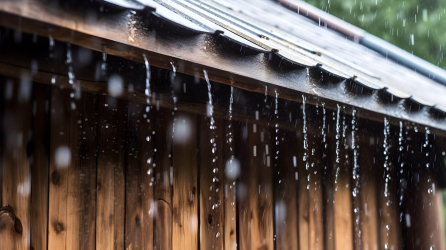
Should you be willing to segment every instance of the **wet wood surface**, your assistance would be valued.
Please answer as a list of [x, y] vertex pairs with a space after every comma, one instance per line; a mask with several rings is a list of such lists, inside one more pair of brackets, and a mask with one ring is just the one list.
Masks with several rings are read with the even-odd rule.
[[31, 180], [30, 155], [27, 151], [32, 129], [32, 113], [33, 109], [32, 96], [32, 84], [29, 80], [17, 81], [18, 80], [10, 81], [7, 82], [5, 87], [12, 91], [11, 95], [6, 95], [5, 102], [4, 127], [8, 133], [5, 133], [5, 142], [8, 142], [7, 147], [4, 146], [2, 196], [2, 204], [5, 206], [9, 204], [14, 210], [16, 216], [20, 219], [22, 226], [22, 234], [18, 234], [10, 221], [6, 222], [7, 217], [3, 215], [0, 223], [5, 224], [0, 231], [0, 237], [1, 247], [5, 249], [30, 249], [31, 220], [30, 216], [31, 200]]
[[224, 225], [225, 221], [224, 190], [224, 160], [223, 156], [224, 124], [223, 120], [218, 119], [213, 121], [214, 117], [207, 117], [199, 116], [197, 123], [200, 127], [199, 144], [199, 150], [200, 154], [199, 165], [200, 194], [199, 198], [200, 204], [200, 249], [207, 249], [224, 250]]
[[334, 234], [335, 250], [353, 250], [353, 216], [352, 201], [351, 176], [351, 159], [352, 155], [348, 145], [348, 141], [347, 133], [351, 131], [348, 130], [348, 124], [346, 124], [345, 115], [341, 113], [339, 117], [339, 138], [335, 141], [336, 146], [339, 150], [339, 155], [333, 154], [330, 161], [331, 161], [335, 170], [334, 180]]
[[[391, 149], [391, 141], [387, 138], [389, 147], [387, 154], [385, 149], [374, 156], [381, 159], [377, 161], [376, 176], [378, 196], [377, 200], [378, 202], [378, 227], [380, 247], [387, 247], [389, 249], [401, 249], [402, 235], [400, 224], [400, 213], [399, 198], [397, 194], [396, 169], [391, 159], [395, 156], [396, 152]], [[384, 154], [384, 157], [380, 157], [379, 154]], [[387, 155], [389, 159], [384, 159]], [[383, 138], [384, 142], [387, 139]]]
[[96, 105], [96, 97], [90, 94], [84, 94], [82, 101], [71, 100], [74, 95], [73, 91], [51, 88], [51, 101], [52, 105], [51, 114], [50, 170], [49, 221], [48, 248], [67, 249], [95, 249], [96, 195], [96, 156], [97, 120], [95, 111]]
[[247, 164], [247, 168], [242, 168], [242, 172], [239, 187], [241, 196], [245, 195], [244, 201], [240, 206], [242, 209], [239, 216], [239, 229], [241, 249], [273, 249], [274, 245], [273, 240], [273, 208], [273, 191], [272, 187], [273, 181], [273, 166], [274, 162], [273, 147], [273, 138], [271, 134], [270, 128], [250, 123], [246, 126], [248, 142], [246, 151], [249, 151], [249, 159]]
[[296, 133], [290, 132], [279, 132], [279, 145], [274, 148], [278, 153], [278, 159], [274, 171], [275, 177], [274, 181], [275, 191], [275, 216], [276, 248], [277, 250], [298, 249], [298, 199], [296, 191], [298, 186], [297, 173], [297, 165], [300, 158], [296, 149], [300, 146]]
[[72, 119], [70, 103], [63, 101], [68, 99], [71, 91], [51, 88], [51, 114], [50, 123], [51, 127], [50, 138], [50, 158], [49, 210], [48, 249], [66, 249], [67, 233], [67, 210], [68, 188], [68, 179], [69, 173], [68, 169], [72, 164], [71, 159], [74, 158], [74, 152], [71, 151], [77, 147], [77, 141], [71, 141], [69, 137], [69, 133], [77, 133], [77, 126], [70, 127], [73, 122], [75, 124], [76, 119]]
[[[323, 250], [325, 245], [324, 239], [323, 216], [323, 173], [325, 165], [325, 151], [323, 137], [323, 133], [325, 133], [325, 129], [322, 125], [317, 123], [313, 124], [310, 123], [309, 125], [320, 129], [311, 129], [308, 135], [308, 163], [309, 163], [307, 179], [309, 219], [309, 249]], [[320, 109], [318, 113], [322, 113]]]
[[155, 141], [156, 144], [163, 144], [163, 147], [158, 147], [154, 159], [156, 166], [156, 174], [155, 197], [156, 207], [157, 211], [155, 219], [154, 246], [155, 250], [172, 250], [172, 229], [173, 225], [172, 216], [172, 182], [171, 175], [173, 170], [172, 165], [172, 140], [170, 126], [172, 123], [172, 119], [171, 110], [161, 108], [157, 110], [153, 109], [152, 112], [156, 112], [155, 119], [155, 129], [156, 133], [152, 137]]
[[34, 85], [33, 96], [34, 94], [33, 103], [34, 108], [33, 121], [33, 130], [32, 149], [33, 147], [31, 170], [31, 217], [31, 248], [36, 249], [47, 249], [48, 216], [49, 168], [49, 151], [50, 115], [50, 87], [42, 85]]
[[199, 217], [198, 210], [199, 204], [198, 173], [197, 166], [198, 162], [197, 121], [197, 116], [183, 112], [175, 112], [173, 125], [176, 131], [172, 130], [173, 136], [173, 148], [172, 152], [173, 160], [173, 197], [172, 201], [173, 217], [173, 225], [172, 236], [173, 240], [172, 245], [172, 250], [191, 249], [197, 249], [199, 245], [198, 239], [199, 233]]
[[77, 134], [70, 131], [63, 131], [70, 134], [70, 142], [76, 142], [76, 146], [71, 148], [72, 152], [72, 161], [74, 164], [68, 168], [68, 188], [67, 211], [67, 249], [95, 249], [96, 221], [96, 193], [97, 181], [96, 177], [97, 133], [97, 96], [85, 93], [79, 101], [70, 103], [71, 112], [76, 115], [76, 124], [71, 123], [71, 131], [74, 125], [78, 127]]
[[237, 250], [237, 200], [236, 196], [237, 194], [236, 190], [237, 188], [236, 181], [240, 173], [240, 161], [235, 157], [235, 150], [236, 146], [234, 142], [235, 138], [234, 139], [237, 123], [231, 120], [228, 120], [223, 123], [225, 133], [222, 139], [225, 143], [223, 144], [224, 166], [224, 187], [224, 210], [224, 250]]
[[377, 250], [380, 249], [378, 238], [378, 213], [377, 190], [376, 191], [377, 182], [375, 178], [376, 174], [376, 166], [374, 163], [374, 153], [367, 149], [375, 144], [375, 138], [364, 135], [360, 135], [358, 140], [359, 150], [358, 165], [359, 163], [360, 181], [361, 185], [360, 190], [360, 203], [358, 205], [361, 215], [361, 223], [360, 227], [361, 231], [361, 245], [363, 249]]
[[125, 215], [125, 249], [152, 249], [153, 243], [153, 219], [155, 215], [155, 204], [153, 199], [154, 179], [152, 180], [155, 169], [153, 166], [153, 159], [155, 148], [152, 140], [146, 138], [152, 136], [153, 127], [154, 113], [147, 110], [145, 105], [134, 103], [128, 103], [128, 117], [126, 145], [128, 149], [126, 159], [126, 177], [125, 204], [126, 208]]
[[101, 96], [98, 99], [98, 151], [97, 174], [97, 211], [96, 226], [102, 230], [96, 230], [96, 249], [124, 249], [124, 243], [125, 179], [125, 155], [126, 149], [125, 138], [127, 119], [127, 104], [124, 102], [111, 97]]
[[[323, 149], [324, 125], [309, 120], [304, 134], [301, 122], [292, 132], [279, 126], [277, 133], [273, 122], [268, 126], [249, 122], [231, 121], [216, 118], [215, 129], [210, 129], [210, 118], [191, 113], [138, 103], [130, 103], [103, 95], [98, 96], [82, 92], [78, 100], [76, 91], [38, 84], [33, 84], [29, 102], [21, 102], [22, 95], [14, 94], [5, 112], [3, 120], [8, 131], [3, 166], [14, 166], [3, 169], [3, 205], [6, 200], [14, 209], [23, 226], [23, 235], [16, 234], [10, 217], [0, 215], [0, 238], [8, 249], [37, 249], [40, 245], [44, 249], [208, 249], [337, 249], [353, 249], [355, 245], [363, 249], [381, 249], [387, 242], [389, 247], [415, 249], [421, 245], [443, 246], [443, 231], [439, 185], [434, 176], [423, 175], [423, 171], [415, 168], [420, 178], [411, 180], [414, 188], [406, 192], [401, 224], [396, 184], [402, 177], [395, 174], [396, 168], [383, 169], [383, 139], [372, 134], [356, 134], [357, 163], [360, 175], [359, 197], [354, 197], [353, 164], [351, 122], [346, 114], [340, 116], [340, 136], [338, 140], [329, 133], [336, 126], [326, 127], [328, 152]], [[227, 177], [226, 168], [228, 159], [240, 161], [240, 176]], [[31, 181], [27, 198], [25, 180], [18, 182], [18, 169], [27, 170]], [[354, 236], [356, 220], [354, 208], [359, 208], [361, 237]], [[388, 197], [383, 193], [384, 170], [390, 175]], [[32, 132], [34, 136], [17, 141], [17, 131], [22, 134]], [[21, 152], [24, 158], [32, 161], [14, 160], [14, 152]], [[11, 82], [14, 93], [20, 93], [20, 82]], [[396, 148], [392, 141], [391, 162], [396, 160]], [[410, 160], [419, 164], [425, 164], [415, 153]], [[336, 149], [339, 141], [339, 163], [336, 162]], [[407, 227], [406, 216], [409, 214], [411, 226]], [[228, 131], [233, 131], [233, 143], [229, 143], [231, 136]], [[313, 107], [307, 107], [308, 114], [314, 111]], [[418, 148], [419, 144], [414, 142], [412, 146]], [[305, 135], [308, 147], [304, 147]], [[25, 240], [26, 230], [30, 236]], [[216, 151], [212, 151], [215, 142]]]

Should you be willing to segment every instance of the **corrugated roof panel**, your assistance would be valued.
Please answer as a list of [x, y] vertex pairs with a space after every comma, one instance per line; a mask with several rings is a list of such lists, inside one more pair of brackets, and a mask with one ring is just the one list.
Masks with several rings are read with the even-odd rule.
[[107, 5], [124, 9], [143, 10], [145, 7], [146, 6], [137, 1], [129, 0], [98, 0], [95, 2], [102, 3], [103, 3]]
[[153, 15], [178, 26], [184, 30], [188, 33], [194, 33], [198, 34], [207, 33], [213, 34], [215, 31], [210, 28], [201, 26], [196, 23], [192, 22], [191, 20], [186, 18], [180, 13], [172, 7], [168, 8], [166, 6], [155, 3], [156, 10], [152, 12]]
[[161, 5], [162, 5], [171, 10], [174, 9], [181, 13], [181, 15], [192, 22], [214, 33], [217, 41], [222, 43], [230, 48], [239, 50], [237, 52], [248, 54], [265, 53], [269, 52], [269, 51], [239, 36], [207, 19], [206, 16], [202, 15], [197, 11], [184, 5], [183, 3], [175, 1], [164, 2], [159, 0], [155, 1]]
[[419, 104], [425, 106], [432, 107], [436, 104], [428, 100], [418, 96], [414, 95], [408, 98]]
[[319, 64], [318, 67], [320, 69], [324, 72], [332, 76], [339, 78], [343, 80], [350, 78], [351, 76], [348, 75], [327, 66], [322, 64]]
[[384, 87], [379, 85], [375, 83], [359, 77], [356, 77], [354, 80], [365, 87], [372, 90], [379, 90], [384, 88]]
[[317, 63], [310, 63], [291, 55], [286, 53], [273, 51], [269, 54], [269, 58], [275, 67], [291, 69], [307, 68], [316, 67]]
[[400, 99], [405, 99], [410, 97], [411, 96], [407, 94], [392, 87], [386, 87], [385, 90], [386, 92], [399, 98]]

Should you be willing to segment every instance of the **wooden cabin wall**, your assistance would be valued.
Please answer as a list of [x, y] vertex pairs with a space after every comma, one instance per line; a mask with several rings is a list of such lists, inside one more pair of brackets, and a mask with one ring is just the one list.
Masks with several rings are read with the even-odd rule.
[[[417, 195], [415, 200], [399, 206], [400, 183], [403, 178], [400, 174], [398, 143], [395, 139], [399, 128], [390, 128], [386, 143], [391, 146], [387, 163], [390, 168], [383, 168], [385, 159], [383, 150], [385, 125], [377, 123], [367, 124], [375, 130], [370, 132], [365, 119], [355, 120], [341, 107], [336, 110], [325, 110], [324, 106], [292, 104], [279, 100], [278, 105], [284, 110], [266, 112], [264, 107], [253, 107], [259, 111], [259, 120], [228, 119], [143, 104], [85, 92], [5, 78], [2, 87], [2, 136], [1, 206], [11, 205], [23, 228], [21, 235], [16, 232], [13, 221], [6, 215], [0, 216], [0, 249], [243, 249], [356, 249], [416, 249], [421, 244], [443, 245], [445, 240], [438, 239], [445, 227], [433, 222], [442, 217], [439, 192], [426, 198], [425, 188], [432, 187], [433, 175], [424, 175], [405, 196]], [[413, 135], [417, 140], [406, 142], [411, 147], [418, 147], [424, 135]], [[239, 174], [227, 175], [229, 163], [239, 166]], [[274, 120], [275, 115], [289, 118], [290, 127]], [[428, 160], [413, 154], [407, 159], [422, 164]], [[412, 226], [408, 227], [400, 218], [412, 213]], [[431, 204], [427, 214], [418, 204]], [[389, 175], [387, 194], [383, 183]], [[429, 232], [435, 232], [435, 240], [431, 241]], [[270, 96], [265, 105], [276, 101]]]

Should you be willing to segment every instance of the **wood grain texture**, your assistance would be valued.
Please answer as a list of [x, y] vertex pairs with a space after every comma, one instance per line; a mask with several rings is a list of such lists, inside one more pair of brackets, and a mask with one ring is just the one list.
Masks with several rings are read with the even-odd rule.
[[[6, 146], [5, 139], [5, 133], [6, 135], [5, 126], [5, 117], [4, 117], [6, 101], [5, 102], [6, 97], [5, 92], [6, 94], [6, 90], [7, 84], [5, 84], [6, 79], [3, 76], [0, 80], [3, 84], [0, 87], [0, 140], [0, 206], [3, 206], [2, 201], [3, 201], [2, 197], [3, 193], [2, 191], [3, 187], [3, 174], [4, 156], [5, 158], [4, 151]], [[12, 83], [9, 84], [12, 86]]]
[[325, 175], [324, 188], [324, 195], [325, 199], [323, 204], [325, 208], [325, 223], [324, 227], [325, 231], [325, 250], [335, 250], [334, 233], [334, 227], [335, 229], [334, 220], [334, 194], [335, 188], [334, 184], [336, 172], [334, 168], [335, 165], [333, 161], [335, 158], [336, 140], [332, 137], [327, 137], [327, 160], [326, 165], [327, 167]]
[[199, 146], [200, 158], [199, 162], [200, 210], [200, 249], [207, 249], [224, 250], [224, 217], [225, 213], [224, 198], [224, 174], [223, 155], [224, 125], [223, 120], [216, 119], [214, 124], [215, 128], [210, 129], [212, 117], [199, 116], [197, 125], [199, 129]]
[[279, 250], [298, 250], [298, 211], [297, 207], [298, 203], [297, 188], [297, 176], [298, 152], [295, 152], [299, 142], [295, 132], [286, 132], [280, 131], [278, 135], [279, 139], [279, 145], [275, 147], [275, 152], [278, 152], [278, 157], [274, 171], [275, 178], [274, 182], [275, 190], [275, 219], [276, 249]]
[[375, 177], [376, 175], [375, 168], [377, 167], [373, 162], [374, 155], [370, 143], [370, 137], [364, 135], [360, 137], [358, 142], [359, 148], [359, 155], [358, 159], [360, 171], [360, 184], [361, 182], [360, 195], [361, 199], [360, 204], [361, 222], [362, 248], [367, 250], [376, 250], [380, 249], [379, 245], [378, 228], [378, 213], [377, 192], [376, 188], [377, 184]]
[[[78, 139], [77, 150], [74, 155], [74, 168], [69, 168], [68, 184], [67, 217], [68, 221], [67, 232], [67, 249], [95, 249], [96, 219], [96, 206], [97, 168], [96, 170], [97, 162], [97, 100], [95, 95], [86, 93], [82, 93], [81, 99], [77, 103], [76, 107], [77, 119], [72, 121], [71, 130], [74, 126], [78, 126], [79, 134], [70, 133], [72, 140]], [[70, 103], [71, 109], [75, 107]]]
[[198, 241], [199, 219], [198, 209], [199, 203], [198, 188], [198, 184], [197, 180], [198, 176], [197, 168], [198, 164], [197, 144], [197, 116], [192, 114], [181, 112], [175, 112], [174, 124], [175, 128], [173, 135], [173, 196], [172, 200], [173, 216], [172, 245], [172, 250], [193, 249], [198, 249]]
[[[223, 146], [224, 156], [224, 191], [224, 215], [224, 250], [237, 250], [237, 209], [236, 188], [237, 190], [236, 180], [240, 173], [240, 161], [235, 156], [234, 134], [235, 132], [235, 122], [231, 120], [226, 120], [224, 124], [225, 137], [224, 138], [225, 142]], [[239, 168], [234, 168], [232, 164]]]
[[147, 136], [152, 136], [153, 126], [153, 112], [148, 112], [145, 105], [130, 102], [128, 105], [127, 151], [126, 169], [125, 210], [125, 249], [153, 249], [153, 219], [155, 212], [155, 205], [153, 201], [153, 194], [154, 182], [153, 173], [154, 169], [153, 162], [153, 153], [155, 149], [152, 140], [147, 140]]
[[154, 140], [157, 145], [163, 145], [162, 147], [158, 147], [154, 157], [154, 161], [156, 165], [156, 175], [155, 196], [157, 207], [157, 211], [155, 219], [154, 238], [154, 250], [172, 250], [172, 186], [171, 180], [172, 162], [172, 140], [170, 127], [172, 123], [172, 119], [171, 110], [160, 108], [156, 110], [155, 127], [156, 134], [153, 136]]
[[[309, 222], [309, 249], [318, 250], [323, 250], [325, 244], [324, 239], [323, 216], [323, 198], [322, 175], [324, 164], [322, 143], [321, 132], [316, 129], [312, 129], [308, 135], [309, 157], [308, 189]], [[314, 124], [313, 127], [323, 127], [318, 124]]]
[[408, 250], [421, 249], [444, 249], [445, 245], [444, 230], [444, 218], [442, 206], [442, 194], [438, 190], [438, 184], [437, 184], [434, 176], [426, 174], [420, 176], [418, 181], [413, 182], [413, 185], [409, 188], [407, 197], [411, 199], [406, 199], [405, 203], [406, 207], [404, 222], [404, 226], [407, 233], [407, 241], [404, 243]]
[[96, 230], [96, 249], [124, 249], [124, 216], [125, 194], [125, 137], [127, 117], [127, 104], [120, 100], [105, 96], [98, 96], [98, 155], [97, 178], [97, 213], [96, 222], [98, 230]]
[[[273, 200], [273, 169], [274, 159], [271, 133], [268, 128], [255, 124], [248, 124], [248, 144], [246, 145], [249, 150], [249, 157], [247, 167], [243, 168], [240, 181], [245, 187], [246, 197], [240, 197], [239, 233], [240, 249], [274, 249]], [[237, 188], [242, 188], [240, 184]]]
[[[309, 201], [309, 191], [307, 188], [308, 183], [307, 180], [308, 172], [306, 169], [306, 162], [302, 160], [303, 152], [298, 159], [298, 215], [299, 249], [302, 250], [309, 250]], [[299, 148], [303, 148], [303, 142], [301, 142], [301, 145], [298, 145]]]
[[66, 249], [67, 233], [67, 210], [68, 188], [68, 168], [74, 167], [74, 156], [78, 140], [71, 140], [70, 133], [78, 134], [77, 126], [73, 126], [75, 130], [70, 129], [71, 124], [76, 120], [69, 105], [65, 100], [67, 100], [71, 91], [52, 87], [51, 92], [50, 141], [50, 166], [49, 177], [50, 181], [49, 190], [49, 208], [48, 249]]
[[390, 154], [391, 150], [389, 150], [389, 161], [385, 163], [385, 156], [381, 150], [380, 155], [374, 155], [378, 158], [376, 170], [377, 189], [378, 193], [377, 195], [378, 203], [378, 221], [379, 243], [379, 248], [384, 248], [397, 250], [402, 248], [402, 234], [400, 224], [400, 212], [399, 201], [396, 190], [397, 190], [396, 171], [394, 166], [391, 161], [393, 154]]
[[33, 151], [31, 173], [32, 180], [31, 185], [31, 249], [47, 249], [48, 216], [49, 168], [49, 161], [50, 119], [50, 99], [49, 101], [50, 87], [43, 85], [34, 83], [34, 97], [33, 134], [32, 145]]
[[[332, 156], [331, 160], [334, 165], [333, 167], [336, 171], [334, 176], [335, 180], [334, 187], [335, 185], [334, 198], [334, 234], [335, 250], [353, 250], [353, 225], [352, 204], [351, 175], [351, 152], [348, 146], [347, 137], [342, 135], [345, 134], [341, 132], [339, 140], [339, 163], [336, 162], [336, 155]], [[339, 122], [341, 131], [347, 130], [348, 126], [345, 121], [345, 117], [343, 114]]]
[[82, 98], [78, 100], [69, 96], [74, 91], [68, 90], [62, 90], [53, 86], [51, 93], [51, 127], [50, 160], [49, 224], [48, 249], [95, 249], [96, 213], [96, 141], [97, 135], [96, 96], [82, 92]]
[[[21, 235], [16, 233], [10, 221], [4, 225], [0, 231], [0, 235], [1, 249], [30, 249], [31, 224], [30, 217], [31, 193], [31, 183], [30, 156], [27, 151], [29, 140], [32, 136], [30, 132], [32, 125], [32, 83], [25, 79], [21, 81], [17, 80], [12, 80], [6, 83], [12, 92], [5, 100], [5, 114], [4, 122], [6, 147], [5, 145], [3, 164], [2, 203], [6, 205], [9, 204], [14, 210], [16, 216], [20, 219], [24, 231]], [[0, 223], [4, 222], [6, 216], [2, 216]]]

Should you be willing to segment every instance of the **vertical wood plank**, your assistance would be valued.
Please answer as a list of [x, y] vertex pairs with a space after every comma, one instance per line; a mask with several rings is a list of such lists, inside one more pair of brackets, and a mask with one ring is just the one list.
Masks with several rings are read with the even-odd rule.
[[147, 136], [152, 136], [153, 124], [153, 111], [146, 112], [146, 106], [134, 103], [128, 103], [128, 110], [127, 149], [126, 179], [125, 224], [125, 249], [153, 249], [153, 218], [155, 210], [153, 199], [153, 188], [154, 184], [151, 178], [154, 177], [148, 174], [153, 170], [153, 152], [155, 149], [151, 140], [147, 140]]
[[[302, 153], [298, 159], [298, 222], [299, 226], [298, 230], [299, 234], [299, 250], [309, 250], [309, 228], [310, 230], [309, 221], [309, 191], [307, 188], [308, 183], [306, 177], [308, 176], [308, 172], [306, 169], [306, 161], [302, 161], [303, 157]], [[303, 143], [300, 143], [299, 148], [301, 147]]]
[[[339, 138], [335, 143], [339, 143], [339, 156], [333, 155], [331, 161], [333, 162], [335, 171], [336, 171], [334, 176], [335, 180], [334, 203], [334, 234], [335, 250], [353, 250], [353, 222], [351, 194], [352, 194], [350, 182], [351, 176], [351, 154], [348, 148], [346, 133], [348, 127], [345, 119], [345, 115], [338, 116], [340, 129]], [[339, 163], [336, 162], [337, 157], [339, 157]]]
[[274, 184], [275, 186], [275, 220], [276, 242], [276, 250], [298, 249], [298, 233], [297, 184], [297, 180], [296, 180], [298, 157], [295, 147], [298, 143], [296, 133], [291, 131], [281, 131], [279, 135], [279, 145], [275, 150], [279, 152], [279, 156], [277, 160], [277, 167], [274, 172], [276, 176]]
[[362, 245], [365, 250], [379, 250], [378, 231], [378, 211], [376, 183], [376, 173], [375, 171], [376, 165], [372, 163], [374, 162], [374, 154], [370, 144], [370, 143], [375, 141], [371, 140], [370, 136], [362, 135], [358, 141], [359, 149], [359, 155], [358, 159], [360, 171], [360, 181], [361, 185], [360, 192], [361, 199], [360, 201], [361, 205], [360, 209], [361, 217], [361, 225]]
[[175, 131], [173, 134], [173, 196], [172, 201], [173, 213], [172, 250], [193, 249], [198, 249], [198, 227], [199, 223], [198, 204], [198, 185], [197, 180], [198, 176], [197, 138], [197, 116], [193, 114], [189, 114], [184, 112], [176, 112], [175, 127]]
[[3, 249], [30, 249], [30, 229], [31, 225], [30, 220], [31, 182], [31, 176], [29, 162], [29, 158], [27, 152], [28, 142], [31, 135], [30, 133], [32, 117], [32, 84], [29, 80], [24, 79], [20, 80], [14, 80], [14, 83], [7, 83], [12, 89], [13, 96], [5, 100], [5, 115], [4, 122], [6, 146], [4, 150], [3, 171], [3, 188], [2, 203], [6, 205], [9, 204], [14, 210], [15, 214], [20, 220], [22, 224], [23, 230], [22, 234], [17, 234], [12, 225], [13, 223], [7, 224], [0, 232], [0, 241]]
[[327, 137], [327, 160], [326, 165], [327, 167], [325, 176], [324, 191], [325, 202], [323, 203], [325, 207], [325, 250], [335, 250], [334, 233], [334, 227], [335, 229], [334, 220], [334, 194], [335, 188], [334, 184], [336, 171], [334, 168], [335, 166], [334, 162], [335, 158], [336, 142], [334, 137]]
[[156, 175], [155, 196], [157, 207], [155, 220], [154, 245], [154, 250], [172, 250], [172, 192], [171, 173], [172, 159], [171, 155], [172, 151], [172, 137], [169, 129], [172, 123], [172, 119], [171, 110], [161, 108], [156, 111], [155, 130], [154, 140], [157, 145], [164, 145], [157, 148], [157, 151], [154, 156], [154, 161], [156, 165]]
[[252, 154], [252, 147], [250, 147], [249, 138], [249, 126], [253, 125], [246, 122], [238, 124], [236, 131], [236, 135], [235, 139], [237, 143], [236, 144], [235, 154], [241, 164], [240, 173], [240, 177], [237, 183], [237, 216], [237, 224], [238, 228], [237, 229], [239, 246], [241, 250], [251, 250], [251, 237], [250, 230], [252, 226], [250, 221], [251, 217], [249, 191], [250, 178], [256, 173], [250, 173], [250, 161]]
[[96, 249], [124, 249], [124, 214], [125, 192], [125, 138], [127, 109], [126, 102], [105, 96], [100, 96], [98, 99], [98, 156], [97, 179], [97, 215], [96, 222], [97, 226], [96, 235]]
[[33, 136], [32, 145], [33, 151], [31, 173], [32, 180], [31, 185], [31, 249], [47, 249], [48, 215], [49, 163], [49, 144], [50, 134], [49, 117], [50, 116], [49, 109], [49, 93], [50, 87], [38, 84], [34, 84], [34, 98], [33, 131]]
[[[1, 83], [2, 81], [2, 86], [0, 86], [0, 206], [3, 206], [3, 201], [2, 197], [3, 193], [2, 189], [3, 187], [3, 174], [4, 156], [4, 152], [6, 145], [5, 134], [6, 136], [5, 125], [5, 112], [6, 100], [5, 102], [6, 96], [6, 90], [8, 85], [3, 78], [0, 78]], [[12, 87], [12, 82], [8, 84]]]
[[237, 189], [236, 181], [240, 173], [240, 162], [235, 156], [235, 146], [233, 142], [234, 141], [235, 123], [231, 120], [224, 122], [225, 130], [225, 139], [226, 143], [224, 145], [224, 174], [225, 172], [224, 181], [224, 204], [224, 244], [225, 250], [237, 250], [237, 212], [236, 187]]
[[69, 99], [70, 91], [52, 87], [51, 90], [50, 143], [50, 166], [49, 177], [50, 181], [49, 190], [49, 208], [48, 249], [66, 249], [67, 233], [67, 210], [68, 188], [68, 168], [74, 167], [75, 151], [77, 147], [77, 140], [72, 140], [69, 133], [77, 134], [77, 126], [74, 126], [75, 131], [70, 129], [71, 121], [73, 116], [69, 103], [64, 101]]
[[[69, 168], [68, 185], [68, 205], [67, 210], [68, 222], [67, 249], [95, 249], [96, 213], [96, 180], [97, 164], [96, 160], [97, 140], [97, 100], [95, 95], [83, 93], [76, 106], [77, 120], [72, 120], [70, 125], [72, 130], [74, 126], [78, 126], [79, 134], [72, 134], [70, 131], [70, 136], [73, 141], [78, 140], [77, 149], [74, 159], [74, 168]], [[73, 104], [69, 104], [73, 110]]]
[[242, 239], [245, 244], [241, 245], [241, 249], [274, 249], [273, 234], [273, 191], [272, 187], [273, 179], [273, 170], [274, 159], [271, 134], [268, 128], [254, 124], [248, 124], [248, 140], [249, 156], [248, 167], [242, 169], [241, 181], [246, 187], [246, 193], [247, 197], [241, 201], [241, 207], [239, 224], [240, 236], [240, 241], [246, 234], [247, 238]]
[[400, 217], [400, 209], [396, 189], [396, 171], [391, 158], [395, 155], [390, 146], [388, 150], [385, 149], [386, 142], [389, 146], [391, 143], [390, 134], [387, 130], [388, 135], [387, 142], [385, 138], [383, 139], [384, 143], [383, 147], [378, 156], [376, 156], [378, 160], [376, 169], [377, 175], [376, 177], [378, 186], [378, 202], [379, 222], [378, 226], [380, 243], [379, 248], [384, 249], [391, 249], [395, 250], [400, 249], [401, 240]]
[[96, 195], [96, 157], [97, 137], [96, 96], [82, 92], [81, 99], [72, 98], [73, 91], [52, 87], [51, 92], [51, 116], [50, 169], [49, 216], [48, 249], [95, 249]]
[[224, 209], [224, 190], [223, 181], [224, 177], [223, 160], [223, 137], [224, 125], [223, 121], [219, 119], [215, 119], [215, 128], [211, 129], [210, 124], [212, 118], [201, 116], [198, 117], [199, 136], [200, 170], [200, 229], [200, 249], [208, 249], [223, 250], [224, 242]]
[[[325, 128], [321, 123], [326, 118], [319, 117], [317, 121], [309, 124], [308, 133], [309, 163], [308, 182], [308, 194], [309, 220], [309, 249], [319, 250], [323, 250], [325, 242], [324, 243], [323, 211], [322, 202], [323, 197], [322, 178], [325, 160], [324, 156], [325, 154], [324, 142], [322, 134], [326, 133]], [[317, 110], [315, 114], [323, 114], [325, 117], [325, 109], [321, 110]], [[320, 109], [317, 106], [316, 109]]]
[[[70, 120], [70, 141], [76, 142], [74, 153], [74, 163], [73, 167], [68, 168], [68, 187], [67, 210], [67, 249], [95, 249], [96, 184], [96, 157], [97, 141], [96, 96], [82, 92], [82, 97], [76, 102], [73, 101], [69, 104], [72, 109], [76, 109], [72, 113], [77, 115]], [[65, 99], [64, 102], [70, 102]], [[77, 105], [74, 108], [73, 104]]]
[[409, 199], [406, 200], [407, 209], [405, 215], [405, 225], [408, 235], [406, 245], [408, 250], [421, 249], [444, 249], [445, 245], [444, 232], [444, 223], [442, 203], [442, 194], [438, 190], [438, 185], [436, 182], [435, 177], [430, 174], [420, 174], [419, 182], [415, 181], [408, 190], [408, 194]]

